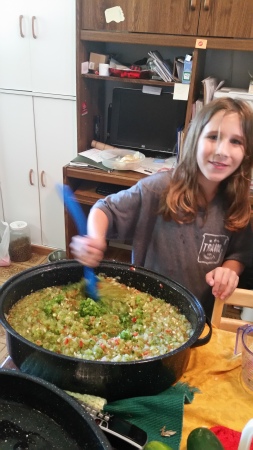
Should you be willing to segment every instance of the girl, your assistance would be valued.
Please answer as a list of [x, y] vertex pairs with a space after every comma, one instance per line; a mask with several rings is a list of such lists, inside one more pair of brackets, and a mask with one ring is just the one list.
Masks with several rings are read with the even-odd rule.
[[251, 168], [253, 164], [253, 112], [247, 103], [229, 98], [221, 98], [206, 105], [192, 122], [185, 141], [182, 160], [173, 172], [163, 172], [144, 178], [131, 188], [109, 196], [97, 202], [91, 210], [88, 220], [88, 237], [75, 236], [70, 245], [73, 256], [83, 264], [93, 267], [97, 266], [102, 259], [106, 248], [106, 239], [132, 240], [132, 262], [175, 280], [187, 288], [201, 301], [207, 316], [211, 317], [215, 296], [226, 299], [238, 285], [239, 277], [245, 266], [251, 262], [251, 247], [250, 206], [249, 195], [251, 175]]

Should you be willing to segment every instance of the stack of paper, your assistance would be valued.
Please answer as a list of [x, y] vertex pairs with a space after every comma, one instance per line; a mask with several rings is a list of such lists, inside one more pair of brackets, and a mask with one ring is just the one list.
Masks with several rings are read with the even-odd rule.
[[148, 175], [156, 174], [154, 173], [165, 171], [172, 170], [176, 167], [177, 163], [177, 156], [173, 156], [168, 158], [162, 159], [164, 158], [158, 158], [146, 157], [142, 162], [140, 166], [136, 169], [133, 170], [136, 172], [142, 173]]
[[95, 168], [103, 170], [109, 172], [111, 171], [102, 164], [102, 159], [101, 155], [102, 151], [97, 149], [93, 148], [79, 153], [78, 154], [69, 164], [72, 166], [76, 167], [91, 168]]
[[147, 54], [153, 59], [154, 67], [154, 71], [164, 80], [162, 81], [168, 82], [175, 81], [173, 82], [179, 81], [178, 78], [174, 77], [173, 74], [173, 68], [169, 65], [168, 61], [164, 60], [161, 54], [157, 51], [151, 51]]
[[202, 79], [203, 89], [203, 97], [204, 105], [205, 105], [212, 101], [214, 97], [214, 93], [220, 89], [224, 83], [224, 80], [222, 80], [219, 84], [217, 79], [209, 76], [203, 80]]

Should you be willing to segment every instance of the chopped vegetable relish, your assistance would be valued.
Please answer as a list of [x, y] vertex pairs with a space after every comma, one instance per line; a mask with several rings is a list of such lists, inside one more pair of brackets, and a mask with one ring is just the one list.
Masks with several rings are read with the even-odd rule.
[[129, 361], [145, 359], [165, 354], [183, 345], [192, 336], [192, 328], [190, 322], [180, 313], [178, 309], [163, 300], [122, 284], [116, 279], [99, 275], [99, 293], [101, 300], [97, 302], [83, 296], [84, 281], [57, 287], [48, 287], [32, 293], [18, 301], [11, 309], [7, 319], [11, 326], [21, 335], [28, 340], [46, 349], [64, 355], [90, 360], [113, 361]]

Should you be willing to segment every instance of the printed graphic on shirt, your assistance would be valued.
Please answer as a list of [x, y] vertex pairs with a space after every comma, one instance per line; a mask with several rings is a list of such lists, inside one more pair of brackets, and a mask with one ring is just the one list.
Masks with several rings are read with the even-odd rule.
[[218, 264], [224, 252], [229, 239], [228, 236], [222, 235], [216, 235], [205, 233], [203, 237], [202, 243], [198, 258], [198, 262], [208, 264]]

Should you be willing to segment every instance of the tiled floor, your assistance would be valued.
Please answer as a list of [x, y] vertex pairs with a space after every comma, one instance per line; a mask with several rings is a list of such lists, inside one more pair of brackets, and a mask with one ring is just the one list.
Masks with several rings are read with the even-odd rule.
[[[35, 253], [32, 253], [32, 257], [28, 261], [20, 263], [11, 263], [11, 265], [6, 267], [0, 267], [0, 286], [12, 276], [20, 272], [30, 268], [37, 265], [42, 264], [47, 262], [47, 256]], [[0, 366], [7, 356], [7, 349], [6, 345], [5, 332], [4, 328], [0, 324]]]

